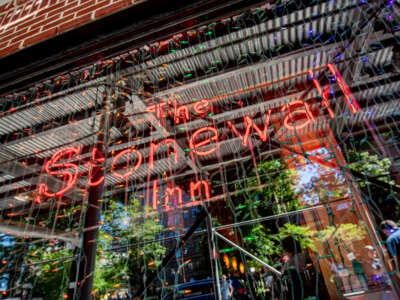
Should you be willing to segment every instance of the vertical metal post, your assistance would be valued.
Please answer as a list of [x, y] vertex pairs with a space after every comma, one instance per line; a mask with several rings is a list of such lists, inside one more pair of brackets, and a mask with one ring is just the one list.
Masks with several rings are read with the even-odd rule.
[[[87, 300], [91, 299], [91, 293], [93, 285], [97, 245], [99, 220], [100, 220], [100, 211], [99, 200], [102, 198], [104, 186], [104, 180], [98, 185], [88, 187], [88, 199], [84, 223], [84, 227], [81, 245], [81, 249], [76, 249], [77, 254], [77, 259], [73, 263], [70, 270], [70, 281], [68, 293], [68, 299], [79, 300]], [[112, 121], [111, 107], [112, 105], [110, 101], [111, 97], [110, 91], [105, 91], [102, 108], [103, 112], [100, 119], [99, 130], [96, 143], [94, 144], [105, 159], [107, 156], [107, 147], [110, 125]], [[105, 170], [106, 158], [102, 164], [93, 165], [91, 175], [91, 182], [99, 181], [105, 174]]]
[[212, 222], [211, 215], [208, 210], [204, 207], [207, 213], [206, 219], [206, 223], [208, 242], [209, 246], [210, 258], [211, 268], [213, 280], [214, 292], [215, 299], [219, 300], [223, 300], [222, 299], [218, 269], [218, 262], [216, 256], [215, 238], [214, 231], [212, 227]]
[[80, 252], [80, 248], [75, 246], [74, 251], [74, 255], [75, 259], [72, 261], [69, 272], [69, 282], [67, 296], [68, 294], [68, 299], [75, 299], [76, 288], [77, 276], [77, 270], [79, 266]]
[[98, 231], [98, 222], [100, 218], [100, 214], [99, 199], [101, 199], [103, 191], [103, 184], [89, 189], [88, 204], [85, 220], [85, 228], [86, 230], [83, 234], [83, 260], [81, 256], [78, 280], [78, 299], [91, 299], [90, 296], [92, 289], [95, 265]]

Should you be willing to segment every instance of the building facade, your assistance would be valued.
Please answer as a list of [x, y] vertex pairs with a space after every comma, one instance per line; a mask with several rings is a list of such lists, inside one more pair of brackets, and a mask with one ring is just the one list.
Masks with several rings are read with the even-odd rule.
[[399, 1], [338, 0], [220, 1], [57, 1], [3, 1], [0, 11], [0, 141], [0, 174], [1, 244], [0, 286], [2, 298], [37, 299], [181, 299], [196, 297], [209, 299], [243, 299], [397, 299], [400, 292], [397, 253], [397, 224], [400, 220], [399, 194], [400, 190], [398, 136], [400, 76], [399, 71]]

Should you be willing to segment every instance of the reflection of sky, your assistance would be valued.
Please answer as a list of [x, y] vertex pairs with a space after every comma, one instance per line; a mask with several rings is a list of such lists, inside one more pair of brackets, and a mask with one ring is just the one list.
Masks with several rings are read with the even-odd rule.
[[[130, 223], [130, 219], [124, 211], [124, 206], [123, 204], [119, 202], [115, 202], [116, 204], [120, 209], [112, 212], [113, 219], [111, 221], [107, 221], [109, 222], [113, 225], [123, 230], [128, 228]], [[104, 215], [101, 215], [100, 220], [105, 223], [101, 226], [101, 228], [106, 231], [111, 231], [112, 227], [109, 225], [105, 219]]]
[[9, 277], [9, 275], [7, 274], [3, 274], [0, 278], [0, 292], [8, 290], [7, 289]]
[[11, 247], [15, 245], [15, 242], [13, 236], [8, 235], [4, 234], [0, 234], [0, 245], [4, 247]]
[[[336, 184], [345, 184], [345, 179], [342, 175], [339, 169], [334, 169], [328, 166], [323, 165], [317, 162], [309, 160], [305, 165], [297, 165], [296, 171], [297, 171], [294, 189], [296, 193], [300, 193], [303, 202], [308, 205], [314, 205], [320, 202], [318, 193], [323, 187], [323, 195], [328, 196], [332, 196], [336, 193], [328, 184], [333, 182], [322, 179], [320, 178], [326, 175], [333, 177]], [[308, 155], [317, 157], [323, 161], [332, 162], [334, 159], [328, 149], [324, 148], [320, 148], [315, 150], [307, 152]], [[334, 188], [339, 189], [339, 186]]]
[[[165, 205], [167, 184], [166, 181], [159, 179], [157, 186], [157, 199], [161, 203], [157, 205], [157, 210], [160, 214], [160, 219], [159, 223], [165, 226], [172, 228], [171, 230], [176, 232], [177, 235], [182, 233], [182, 230], [187, 229], [195, 219], [199, 211], [198, 207], [189, 207], [184, 210], [177, 210], [177, 203], [175, 203], [175, 196], [170, 194], [170, 200], [167, 206]], [[111, 213], [112, 219], [107, 221], [102, 214], [100, 218], [104, 223], [100, 228], [112, 236], [112, 229], [115, 228], [122, 230], [129, 229], [131, 222], [131, 218], [124, 211], [124, 204], [120, 202], [115, 202], [119, 209], [116, 210]], [[151, 209], [153, 202], [153, 186], [149, 187], [150, 191], [148, 193], [146, 188], [135, 194], [135, 198], [139, 200], [140, 206], [148, 205]], [[182, 189], [182, 204], [190, 203], [192, 200], [183, 187], [176, 185]], [[171, 236], [173, 236], [173, 232], [170, 232]], [[107, 195], [112, 197], [112, 194]]]
[[[14, 237], [10, 235], [2, 234], [0, 234], [0, 246], [5, 247], [13, 247], [15, 244]], [[9, 278], [9, 274], [1, 274], [0, 279], [0, 292], [7, 290]], [[1, 254], [4, 255], [4, 253]]]

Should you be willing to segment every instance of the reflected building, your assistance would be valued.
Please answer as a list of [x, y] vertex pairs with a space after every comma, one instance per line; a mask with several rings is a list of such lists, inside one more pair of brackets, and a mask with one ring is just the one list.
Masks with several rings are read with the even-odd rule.
[[[110, 299], [114, 298], [183, 299], [197, 296], [217, 300], [233, 288], [235, 299], [341, 299], [398, 298], [397, 258], [390, 255], [385, 244], [385, 230], [395, 233], [398, 227], [380, 229], [379, 224], [384, 220], [400, 221], [398, 158], [399, 80], [398, 1], [224, 1], [198, 0], [185, 3], [178, 1], [147, 0], [95, 4], [90, 1], [74, 8], [46, 1], [6, 2], [0, 15], [0, 31], [6, 36], [7, 46], [0, 45], [0, 141], [0, 184], [1, 234], [0, 297], [56, 299]], [[25, 35], [30, 38], [14, 44], [20, 36], [20, 27], [30, 22]], [[52, 22], [59, 23], [57, 30], [41, 35]], [[71, 13], [74, 23], [63, 19]]]

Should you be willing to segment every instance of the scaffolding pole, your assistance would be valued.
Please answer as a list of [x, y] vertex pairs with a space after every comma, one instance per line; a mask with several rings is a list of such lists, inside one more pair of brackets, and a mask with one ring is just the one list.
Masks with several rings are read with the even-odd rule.
[[99, 129], [95, 146], [99, 151], [101, 155], [105, 158], [103, 164], [94, 164], [90, 173], [92, 182], [102, 182], [93, 186], [89, 186], [88, 191], [88, 198], [83, 231], [80, 249], [75, 248], [76, 259], [71, 266], [70, 273], [70, 280], [68, 294], [68, 299], [79, 300], [87, 300], [91, 299], [91, 295], [93, 283], [97, 245], [99, 223], [101, 206], [100, 208], [99, 204], [103, 194], [105, 175], [105, 169], [107, 154], [107, 147], [109, 136], [109, 130], [111, 127], [113, 119], [111, 97], [112, 99], [112, 89], [104, 93], [103, 98], [102, 115], [100, 120]]
[[248, 256], [252, 259], [258, 262], [263, 266], [272, 272], [279, 276], [283, 276], [281, 275], [283, 274], [276, 269], [263, 261], [247, 251], [241, 247], [220, 234], [214, 229], [213, 231], [215, 236], [216, 236], [224, 241], [233, 247], [237, 249], [243, 253]]
[[214, 230], [212, 226], [212, 221], [211, 216], [207, 209], [206, 209], [204, 205], [204, 210], [207, 211], [206, 222], [207, 233], [208, 241], [210, 256], [210, 260], [212, 275], [215, 294], [215, 299], [222, 300], [221, 294], [219, 274], [218, 271], [218, 262], [216, 258], [217, 250], [216, 252], [215, 239]]

